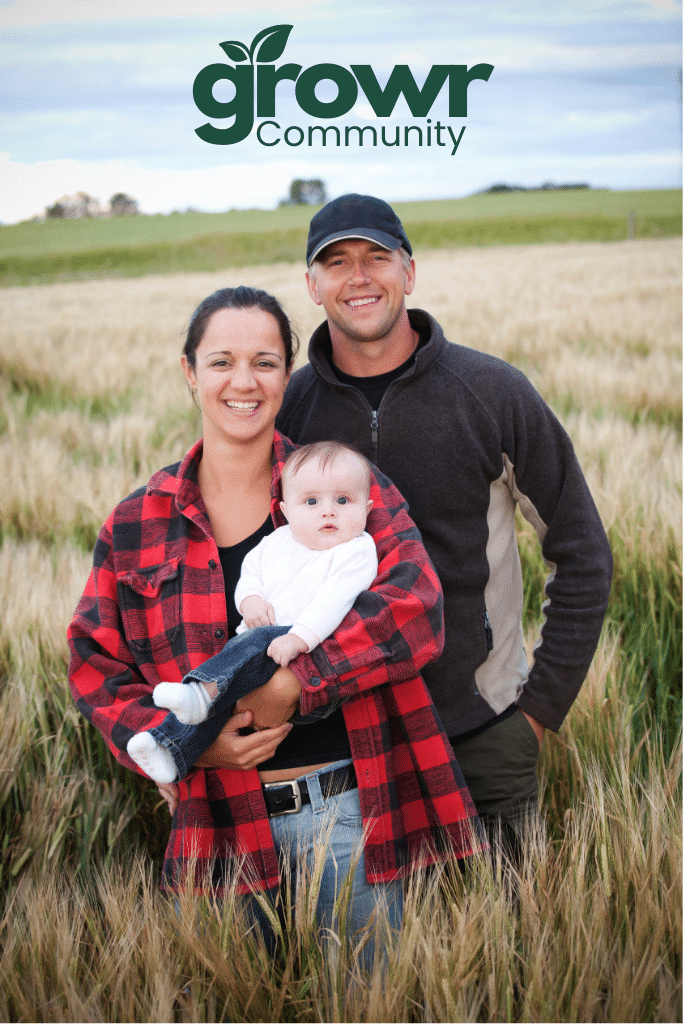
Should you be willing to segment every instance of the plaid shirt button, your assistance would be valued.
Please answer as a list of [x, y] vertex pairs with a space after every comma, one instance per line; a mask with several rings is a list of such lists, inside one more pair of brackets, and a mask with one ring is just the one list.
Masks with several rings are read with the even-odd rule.
[[217, 629], [214, 634], [215, 638], [217, 639], [221, 639], [225, 636], [225, 631], [222, 629]]
[[211, 570], [215, 569], [217, 565], [216, 561], [213, 558], [209, 560], [208, 565]]
[[321, 679], [318, 677], [311, 677], [310, 682], [311, 686], [317, 687], [321, 685]]

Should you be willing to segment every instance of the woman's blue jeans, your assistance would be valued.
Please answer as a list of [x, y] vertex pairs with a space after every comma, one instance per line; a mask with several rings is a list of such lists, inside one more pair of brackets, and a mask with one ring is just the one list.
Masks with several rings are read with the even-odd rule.
[[[400, 927], [403, 911], [403, 888], [401, 880], [371, 885], [366, 879], [364, 856], [364, 831], [357, 788], [324, 798], [319, 777], [334, 769], [350, 764], [352, 760], [341, 760], [305, 776], [311, 803], [303, 806], [300, 812], [270, 817], [271, 830], [281, 866], [280, 906], [276, 908], [283, 920], [282, 901], [288, 898], [295, 904], [298, 886], [304, 886], [316, 900], [315, 915], [324, 943], [330, 931], [338, 933], [343, 919], [347, 941], [353, 943], [367, 926], [371, 924], [370, 937], [362, 953], [363, 964], [368, 968], [372, 966], [376, 943], [372, 926], [377, 917], [380, 929], [378, 935], [382, 943], [384, 922], [394, 929]], [[261, 904], [266, 897], [246, 896], [248, 914], [260, 928], [269, 946], [273, 948], [276, 942], [273, 927]], [[289, 898], [284, 881], [289, 878]], [[320, 884], [316, 898], [315, 887], [318, 883], [319, 871]], [[340, 906], [336, 905], [341, 893]], [[330, 948], [338, 945], [333, 941]]]
[[[182, 724], [171, 711], [159, 726], [149, 730], [155, 740], [171, 754], [178, 770], [178, 778], [184, 778], [199, 758], [216, 739], [230, 716], [237, 700], [268, 682], [280, 666], [267, 655], [266, 650], [274, 638], [289, 632], [290, 626], [267, 626], [245, 631], [230, 639], [221, 652], [195, 668], [184, 677], [183, 682], [216, 683], [219, 692], [208, 712], [208, 719], [197, 725]], [[293, 724], [308, 724], [327, 717], [341, 705], [338, 701], [324, 706], [307, 716], [294, 715]]]

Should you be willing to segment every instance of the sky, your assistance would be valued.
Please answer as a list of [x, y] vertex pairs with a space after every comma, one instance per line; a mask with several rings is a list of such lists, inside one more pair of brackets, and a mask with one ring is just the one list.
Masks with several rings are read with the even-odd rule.
[[[11, 223], [37, 215], [62, 195], [84, 190], [105, 205], [115, 192], [127, 192], [149, 214], [190, 208], [215, 212], [236, 208], [275, 208], [295, 177], [323, 179], [330, 197], [350, 191], [370, 192], [392, 201], [462, 197], [501, 182], [525, 185], [577, 182], [617, 189], [681, 186], [681, 0], [602, 2], [598, 0], [365, 0], [298, 0], [266, 3], [229, 0], [96, 0], [0, 0], [0, 222]], [[231, 39], [249, 45], [260, 31], [279, 24], [293, 25], [284, 51], [274, 64], [297, 63], [305, 70], [320, 63], [370, 65], [382, 88], [395, 65], [407, 64], [420, 87], [433, 65], [494, 65], [489, 81], [473, 81], [469, 87], [467, 116], [451, 117], [446, 84], [430, 110], [431, 144], [427, 145], [427, 118], [413, 116], [402, 96], [390, 117], [378, 119], [361, 88], [352, 110], [333, 121], [309, 115], [298, 106], [294, 82], [282, 81], [276, 90], [276, 113], [262, 133], [263, 145], [255, 132], [234, 145], [211, 145], [194, 132], [209, 120], [193, 103], [193, 80], [206, 65], [231, 62], [218, 44]], [[306, 142], [310, 125], [376, 127], [380, 141], [372, 148], [370, 131], [349, 146]], [[321, 102], [331, 101], [338, 93], [332, 82], [322, 82], [314, 93]], [[223, 80], [213, 88], [216, 100], [231, 100], [232, 86]], [[423, 147], [414, 131], [405, 145], [404, 129], [412, 124], [423, 128]], [[382, 145], [381, 127], [390, 141], [399, 128], [400, 147]], [[465, 128], [455, 153], [446, 126], [457, 136]], [[217, 128], [233, 123], [211, 118]]]

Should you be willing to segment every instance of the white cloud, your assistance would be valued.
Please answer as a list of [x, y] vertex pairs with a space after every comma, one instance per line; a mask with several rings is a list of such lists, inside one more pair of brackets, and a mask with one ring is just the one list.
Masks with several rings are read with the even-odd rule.
[[624, 110], [602, 111], [597, 112], [591, 111], [582, 111], [572, 112], [567, 115], [566, 123], [574, 129], [585, 132], [610, 132], [618, 129], [634, 127], [654, 116], [655, 112], [651, 108], [633, 111]]
[[[59, 3], [52, 3], [48, 0], [17, 0], [6, 5], [3, 15], [3, 23], [6, 27], [19, 26], [35, 26], [48, 24], [160, 18], [165, 19], [171, 17], [213, 17], [225, 15], [245, 15], [245, 6], [243, 0], [177, 0], [170, 6], [168, 0], [140, 0], [135, 4], [123, 3], [119, 0], [105, 4], [98, 0], [69, 0]], [[321, 0], [288, 0], [284, 3], [255, 1], [249, 6], [250, 13], [267, 12], [282, 14], [283, 9], [295, 12], [318, 4]]]
[[482, 61], [493, 64], [498, 71], [588, 71], [595, 70], [599, 71], [648, 66], [660, 66], [679, 63], [681, 59], [681, 48], [679, 44], [656, 43], [628, 45], [582, 45], [578, 43], [556, 43], [531, 35], [525, 36], [489, 38], [481, 41], [469, 39], [468, 46], [473, 59], [468, 61], [469, 65]]
[[397, 121], [406, 116], [410, 116], [410, 112], [404, 99], [401, 96], [392, 114], [381, 119], [378, 117], [373, 108], [369, 103], [358, 103], [350, 113], [356, 117], [369, 121], [378, 121], [382, 120], [382, 125], [387, 125]]

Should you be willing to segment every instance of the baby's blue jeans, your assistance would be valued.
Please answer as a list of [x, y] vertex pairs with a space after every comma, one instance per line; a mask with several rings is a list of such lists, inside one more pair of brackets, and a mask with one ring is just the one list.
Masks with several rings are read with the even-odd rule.
[[[208, 711], [208, 719], [197, 725], [182, 724], [171, 711], [159, 726], [150, 729], [150, 733], [158, 743], [171, 753], [177, 766], [179, 778], [184, 778], [204, 751], [215, 741], [231, 714], [236, 701], [267, 683], [280, 666], [267, 655], [267, 649], [273, 639], [290, 631], [291, 626], [265, 626], [245, 631], [230, 639], [219, 653], [194, 669], [184, 677], [183, 683], [198, 682], [203, 684], [216, 683], [219, 692]], [[343, 703], [337, 701], [319, 708], [308, 716], [295, 715], [291, 720], [295, 724], [307, 724], [328, 717]]]

